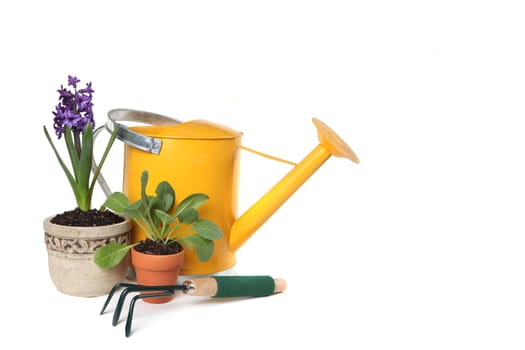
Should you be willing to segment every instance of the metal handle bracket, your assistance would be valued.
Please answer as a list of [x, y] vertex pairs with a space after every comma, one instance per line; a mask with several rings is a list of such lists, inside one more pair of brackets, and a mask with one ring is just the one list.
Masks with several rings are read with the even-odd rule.
[[182, 121], [162, 115], [144, 111], [128, 109], [113, 109], [108, 112], [108, 119], [105, 125], [105, 127], [111, 134], [115, 128], [115, 124], [119, 124], [119, 130], [117, 134], [117, 138], [125, 143], [141, 150], [155, 154], [159, 154], [162, 146], [162, 140], [152, 137], [145, 136], [130, 129], [126, 126], [118, 122], [122, 122], [124, 121], [146, 123], [152, 125], [175, 125], [181, 123]]

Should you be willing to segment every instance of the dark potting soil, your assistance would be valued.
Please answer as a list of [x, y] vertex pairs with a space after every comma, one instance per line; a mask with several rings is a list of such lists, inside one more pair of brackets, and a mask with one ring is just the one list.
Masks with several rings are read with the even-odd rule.
[[[92, 209], [88, 211], [83, 211], [78, 208], [58, 214], [50, 220], [52, 223], [66, 226], [80, 226], [84, 227], [95, 226], [103, 226], [110, 225], [122, 222], [125, 220], [123, 217], [108, 210], [102, 211], [96, 209]], [[163, 255], [174, 254], [183, 250], [182, 246], [177, 242], [172, 242], [167, 245], [147, 239], [142, 241], [134, 247], [136, 250], [146, 254]]]
[[126, 219], [108, 210], [102, 211], [96, 209], [92, 209], [88, 211], [83, 211], [78, 208], [58, 214], [51, 220], [52, 223], [67, 226], [81, 226], [85, 227], [94, 226], [103, 226], [110, 225], [122, 222]]
[[183, 247], [179, 243], [175, 241], [168, 244], [163, 244], [152, 240], [146, 239], [133, 248], [138, 251], [146, 254], [159, 255], [164, 255], [175, 254], [181, 251]]

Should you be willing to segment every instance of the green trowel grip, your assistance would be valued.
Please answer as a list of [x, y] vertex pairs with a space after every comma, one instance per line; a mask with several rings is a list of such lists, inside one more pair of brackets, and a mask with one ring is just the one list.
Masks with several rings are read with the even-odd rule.
[[284, 280], [280, 279], [275, 279], [270, 276], [260, 275], [262, 276], [215, 276], [207, 278], [198, 278], [187, 282], [192, 286], [188, 294], [196, 296], [207, 296], [216, 298], [233, 297], [253, 297], [266, 296], [284, 291], [286, 284]]

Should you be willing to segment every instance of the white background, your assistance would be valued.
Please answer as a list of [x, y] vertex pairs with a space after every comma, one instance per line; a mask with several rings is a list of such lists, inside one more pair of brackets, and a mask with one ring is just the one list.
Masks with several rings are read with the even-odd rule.
[[[0, 343], [26, 349], [33, 344], [53, 349], [134, 348], [143, 345], [162, 348], [253, 349], [314, 347], [348, 349], [525, 349], [524, 204], [525, 14], [519, 1], [200, 1], [149, 1], [87, 2], [59, 1], [4, 1], [0, 6], [0, 76], [3, 227], [1, 256]], [[268, 274], [288, 280], [286, 293], [260, 299], [222, 301], [185, 296], [163, 306], [137, 305], [131, 338], [124, 337], [124, 323], [111, 327], [111, 314], [98, 315], [105, 297], [87, 299], [66, 296], [56, 291], [48, 276], [42, 219], [75, 205], [70, 189], [42, 131], [43, 124], [51, 128], [58, 87], [66, 82], [68, 73], [93, 82], [96, 122], [103, 125], [109, 108], [136, 108], [187, 120], [200, 118], [222, 123], [243, 132], [243, 145], [297, 162], [318, 144], [311, 118], [317, 116], [341, 136], [360, 157], [360, 165], [332, 156], [237, 253], [236, 274]], [[288, 171], [289, 166], [243, 153], [239, 199], [241, 211]], [[119, 188], [122, 175], [121, 147], [115, 146], [104, 172], [113, 188]], [[100, 205], [104, 197], [98, 189], [93, 204]]]

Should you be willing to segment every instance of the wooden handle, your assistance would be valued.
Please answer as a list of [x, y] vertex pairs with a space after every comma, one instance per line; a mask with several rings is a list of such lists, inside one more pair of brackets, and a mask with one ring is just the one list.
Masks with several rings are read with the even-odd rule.
[[183, 282], [188, 288], [184, 293], [194, 296], [221, 297], [248, 297], [265, 296], [282, 292], [286, 289], [286, 281], [282, 279], [274, 279], [269, 276], [214, 276], [216, 277], [199, 278]]
[[286, 286], [286, 281], [283, 279], [274, 279], [275, 284], [274, 293], [280, 293], [285, 291], [287, 284]]
[[183, 283], [189, 287], [186, 294], [194, 296], [205, 296], [212, 297], [217, 294], [217, 283], [215, 279], [211, 277], [207, 278], [200, 278], [186, 281]]

